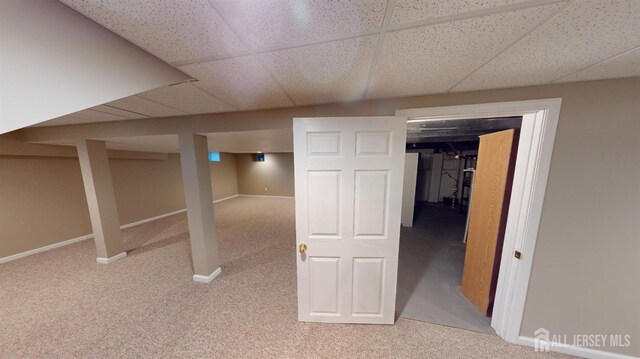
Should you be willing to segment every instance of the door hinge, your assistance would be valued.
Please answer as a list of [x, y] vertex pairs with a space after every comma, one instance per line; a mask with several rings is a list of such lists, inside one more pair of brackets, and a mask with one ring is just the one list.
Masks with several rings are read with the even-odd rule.
[[516, 250], [514, 254], [514, 257], [518, 259], [521, 259], [522, 257], [522, 253], [520, 251]]

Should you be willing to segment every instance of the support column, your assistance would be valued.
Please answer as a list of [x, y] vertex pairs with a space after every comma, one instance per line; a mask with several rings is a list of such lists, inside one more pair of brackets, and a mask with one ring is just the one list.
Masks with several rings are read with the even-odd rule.
[[194, 281], [208, 283], [221, 273], [219, 260], [215, 229], [212, 191], [208, 155], [207, 137], [188, 133], [180, 133], [179, 137], [181, 164], [189, 229], [190, 241], [193, 259]]
[[97, 263], [106, 264], [126, 256], [121, 233], [115, 196], [106, 148], [104, 141], [88, 140], [80, 140], [77, 145], [77, 149], [90, 216], [97, 253]]

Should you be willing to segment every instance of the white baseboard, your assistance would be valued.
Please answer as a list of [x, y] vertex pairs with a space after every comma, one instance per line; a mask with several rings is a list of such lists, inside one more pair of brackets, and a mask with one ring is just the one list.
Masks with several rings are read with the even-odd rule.
[[180, 213], [185, 212], [187, 208], [167, 213], [162, 214], [157, 216], [145, 219], [127, 224], [123, 225], [119, 228], [124, 229], [130, 228], [135, 226], [153, 221]]
[[[639, 359], [637, 357], [621, 354], [613, 353], [595, 349], [570, 345], [565, 345], [557, 343], [549, 343], [550, 351], [591, 359]], [[534, 347], [534, 338], [521, 336], [518, 339], [518, 344], [526, 346]]]
[[217, 203], [234, 198], [238, 197], [240, 195], [236, 194], [231, 196], [230, 196], [219, 199], [213, 201], [213, 203]]
[[198, 274], [193, 275], [193, 280], [197, 282], [204, 283], [209, 283], [219, 275], [221, 274], [221, 269], [219, 266], [219, 268], [214, 271], [214, 272], [207, 276], [201, 275], [196, 275]]
[[127, 254], [126, 252], [122, 252], [122, 253], [116, 255], [108, 258], [101, 257], [97, 257], [96, 260], [98, 263], [103, 264], [108, 264], [113, 262], [119, 259], [123, 258], [127, 256]]
[[[39, 253], [65, 246], [89, 239], [93, 238], [93, 234], [91, 233], [79, 237], [66, 240], [49, 245], [4, 257], [0, 258], [0, 264], [6, 263], [15, 260]], [[180, 213], [185, 212], [187, 208], [163, 214], [127, 224], [121, 226], [121, 229], [125, 229], [166, 217]], [[237, 194], [231, 196], [212, 201], [216, 203], [240, 196]], [[99, 258], [102, 260], [111, 260], [104, 258]], [[99, 261], [98, 261], [100, 263], [104, 263]]]
[[295, 197], [291, 196], [285, 196], [267, 195], [260, 195], [244, 194], [239, 194], [238, 196], [245, 197], [249, 197], [268, 198], [285, 198], [292, 199]]
[[46, 251], [65, 246], [85, 240], [93, 238], [93, 234], [89, 234], [59, 242], [49, 245], [34, 249], [12, 255], [6, 257], [0, 258], [0, 264], [1, 264], [15, 260]]

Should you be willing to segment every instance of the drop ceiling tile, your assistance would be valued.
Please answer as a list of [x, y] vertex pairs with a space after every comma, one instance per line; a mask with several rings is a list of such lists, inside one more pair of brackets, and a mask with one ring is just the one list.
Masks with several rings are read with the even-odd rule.
[[235, 110], [233, 107], [208, 94], [204, 91], [190, 84], [180, 84], [178, 85], [161, 87], [137, 95], [172, 107], [192, 114], [207, 113], [226, 112]]
[[370, 66], [378, 36], [374, 35], [366, 37], [351, 39], [267, 53], [259, 55], [262, 61], [278, 79], [284, 88], [296, 104], [300, 105], [341, 101], [358, 100], [362, 98], [366, 84]]
[[224, 56], [247, 50], [225, 22], [206, 0], [181, 1], [165, 0], [129, 0], [111, 1], [89, 0], [61, 0], [67, 5], [114, 32], [162, 59], [169, 62], [181, 61], [212, 56]]
[[98, 111], [91, 109], [87, 109], [70, 114], [74, 117], [83, 119], [89, 122], [103, 122], [124, 120], [128, 120], [129, 118], [104, 112]]
[[630, 51], [598, 64], [584, 69], [561, 79], [556, 82], [568, 82], [607, 79], [612, 78], [635, 77], [640, 76], [640, 48]]
[[98, 111], [112, 114], [124, 117], [131, 119], [136, 119], [148, 117], [148, 116], [141, 114], [132, 112], [125, 110], [120, 109], [106, 105], [100, 105], [98, 106], [92, 107], [91, 109]]
[[391, 25], [413, 22], [433, 18], [454, 15], [471, 11], [524, 2], [529, 0], [449, 0], [445, 1], [439, 0], [425, 0], [421, 1], [409, 0], [397, 0], [391, 21]]
[[480, 69], [452, 90], [457, 91], [523, 86], [548, 83], [593, 64], [604, 60], [640, 45], [640, 1], [636, 0], [575, 1], [561, 13]]
[[106, 105], [120, 109], [137, 113], [152, 117], [179, 116], [188, 114], [186, 112], [166, 106], [145, 98], [134, 95], [117, 100], [106, 104]]
[[59, 117], [46, 121], [30, 126], [31, 127], [37, 127], [56, 126], [74, 124], [87, 123], [91, 121], [75, 117], [68, 115], [63, 116]]
[[253, 56], [245, 56], [236, 58], [183, 66], [179, 68], [199, 79], [196, 86], [205, 90], [209, 93], [241, 110], [291, 106], [293, 105], [286, 95]]
[[374, 77], [367, 98], [376, 98], [435, 93], [445, 92], [467, 75], [514, 42], [560, 8], [558, 4], [518, 10], [434, 25], [391, 32], [386, 35], [377, 71]]
[[386, 7], [386, 0], [319, 1], [282, 0], [260, 1], [213, 0], [212, 1], [230, 23], [245, 34], [248, 44], [255, 49], [263, 49], [305, 44], [333, 39], [341, 35], [360, 33], [364, 31], [380, 31]]

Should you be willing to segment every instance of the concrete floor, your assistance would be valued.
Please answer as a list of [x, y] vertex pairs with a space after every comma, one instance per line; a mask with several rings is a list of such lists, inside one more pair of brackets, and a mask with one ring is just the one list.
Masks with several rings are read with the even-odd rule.
[[403, 227], [401, 232], [396, 312], [402, 317], [485, 333], [496, 334], [490, 325], [490, 318], [483, 316], [475, 308], [459, 291], [464, 261], [465, 247], [462, 243], [465, 227], [466, 217], [456, 210], [441, 206], [418, 202], [416, 208], [414, 228]]

